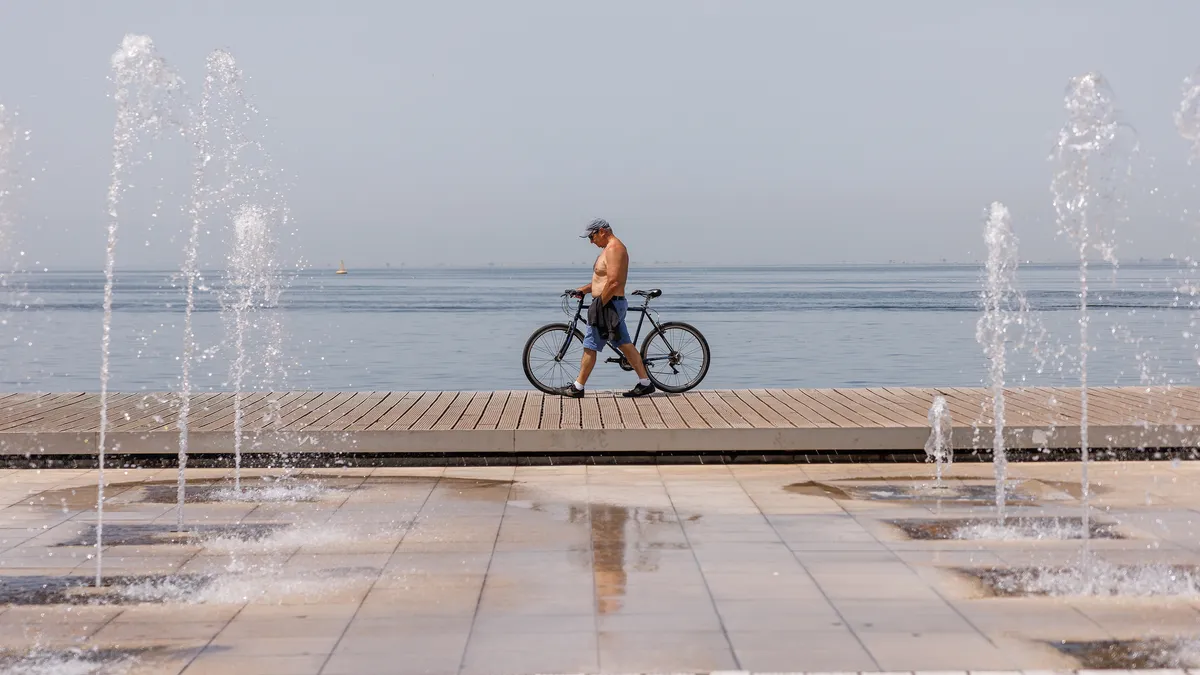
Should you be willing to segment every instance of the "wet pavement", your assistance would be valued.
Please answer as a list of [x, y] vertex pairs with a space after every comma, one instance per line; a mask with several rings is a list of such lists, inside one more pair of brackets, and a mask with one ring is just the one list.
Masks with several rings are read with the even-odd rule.
[[[35, 662], [90, 664], [135, 673], [463, 673], [997, 670], [1199, 666], [1200, 594], [1177, 582], [1145, 597], [997, 594], [980, 580], [1004, 570], [1065, 569], [1079, 564], [1079, 538], [987, 537], [989, 465], [957, 464], [950, 469], [947, 492], [929, 489], [931, 465], [613, 466], [315, 470], [278, 480], [279, 471], [245, 471], [245, 497], [229, 499], [229, 470], [189, 470], [199, 488], [185, 506], [185, 532], [174, 532], [174, 470], [109, 470], [103, 590], [82, 587], [94, 574], [94, 470], [0, 470], [0, 660], [0, 672]], [[1114, 536], [1089, 542], [1090, 557], [1108, 569], [1193, 570], [1200, 559], [1200, 463], [1140, 462], [1092, 465], [1092, 518]], [[1014, 520], [1036, 534], [1080, 532], [1076, 463], [1011, 465]], [[961, 526], [975, 528], [977, 539], [943, 538]]]

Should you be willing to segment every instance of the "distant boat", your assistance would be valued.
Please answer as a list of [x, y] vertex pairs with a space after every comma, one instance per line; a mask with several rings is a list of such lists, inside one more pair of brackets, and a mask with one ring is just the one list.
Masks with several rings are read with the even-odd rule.
[[344, 265], [344, 261], [339, 261], [339, 267], [334, 274], [342, 275], [347, 274], [347, 270], [346, 270]]

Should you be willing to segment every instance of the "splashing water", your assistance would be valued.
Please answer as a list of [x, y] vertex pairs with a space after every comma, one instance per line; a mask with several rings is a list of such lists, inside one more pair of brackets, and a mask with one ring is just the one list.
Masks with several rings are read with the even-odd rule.
[[982, 294], [983, 314], [977, 322], [976, 338], [989, 362], [988, 377], [993, 407], [993, 460], [996, 485], [995, 501], [998, 515], [1001, 520], [1005, 518], [1007, 461], [1004, 437], [1005, 421], [1004, 393], [1007, 347], [1010, 327], [1023, 325], [1028, 312], [1027, 303], [1016, 282], [1018, 240], [1012, 230], [1009, 212], [1003, 204], [995, 202], [990, 205], [984, 231], [984, 238], [988, 253]]
[[322, 596], [337, 594], [371, 577], [348, 577], [335, 571], [323, 570], [309, 570], [305, 571], [283, 568], [277, 565], [248, 566], [235, 561], [223, 572], [207, 578], [164, 577], [139, 581], [114, 588], [120, 598], [140, 602], [187, 604], [242, 604], [247, 603], [278, 604], [299, 599], [309, 602]]
[[1051, 187], [1059, 232], [1066, 235], [1076, 247], [1079, 260], [1080, 304], [1079, 333], [1081, 493], [1084, 532], [1082, 558], [1085, 579], [1089, 568], [1088, 528], [1089, 508], [1088, 456], [1089, 452], [1087, 359], [1090, 349], [1088, 338], [1088, 266], [1090, 257], [1095, 254], [1115, 267], [1117, 260], [1112, 230], [1122, 204], [1121, 187], [1131, 171], [1131, 154], [1137, 148], [1132, 139], [1132, 129], [1120, 121], [1111, 88], [1099, 73], [1089, 73], [1070, 79], [1065, 96], [1067, 122], [1060, 131], [1052, 157], [1057, 166]]
[[226, 534], [199, 541], [206, 554], [251, 555], [262, 556], [280, 553], [289, 553], [301, 548], [345, 551], [358, 546], [378, 544], [382, 542], [398, 542], [406, 529], [407, 523], [389, 528], [381, 526], [347, 526], [343, 524], [313, 524], [288, 527], [277, 531], [271, 531], [254, 536], [241, 537]]
[[1182, 98], [1178, 110], [1172, 115], [1178, 132], [1182, 138], [1191, 144], [1191, 152], [1189, 158], [1189, 163], [1200, 157], [1200, 70], [1185, 78], [1182, 84]]
[[8, 249], [15, 217], [12, 213], [12, 199], [17, 187], [14, 167], [17, 142], [17, 133], [14, 118], [7, 111], [4, 105], [0, 104], [0, 253], [5, 253]]
[[1037, 520], [1023, 520], [1018, 518], [1008, 520], [1002, 523], [992, 522], [977, 522], [962, 526], [954, 531], [953, 538], [960, 540], [1015, 541], [1036, 540], [1048, 540], [1052, 541], [1072, 539], [1081, 539], [1083, 535], [1082, 525], [1076, 522], [1058, 519], [1048, 522]]
[[137, 661], [133, 656], [118, 654], [110, 655], [98, 650], [71, 649], [67, 650], [36, 649], [8, 662], [0, 656], [0, 673], [7, 675], [91, 675], [95, 674], [122, 675], [130, 671]]
[[244, 487], [237, 485], [233, 488], [216, 489], [211, 493], [213, 500], [223, 502], [272, 503], [289, 503], [319, 501], [340, 494], [339, 490], [327, 487], [317, 482], [303, 482], [280, 481], [261, 487]]
[[1057, 569], [1033, 568], [1013, 571], [996, 584], [999, 589], [1012, 593], [1056, 596], [1189, 597], [1200, 597], [1200, 574], [1196, 570], [1159, 564], [1123, 566], [1096, 559], [1088, 569]]
[[152, 40], [147, 36], [127, 35], [111, 59], [112, 79], [116, 87], [113, 97], [116, 104], [116, 118], [112, 153], [113, 163], [106, 204], [108, 220], [106, 251], [101, 352], [98, 458], [99, 475], [98, 482], [96, 544], [96, 585], [101, 586], [104, 489], [104, 472], [108, 418], [108, 392], [115, 255], [119, 222], [119, 205], [127, 187], [128, 173], [141, 159], [135, 152], [141, 139], [160, 135], [166, 129], [179, 126], [175, 118], [182, 81], [156, 53]]
[[275, 341], [281, 337], [276, 311], [280, 293], [279, 281], [280, 273], [276, 256], [272, 229], [277, 220], [273, 212], [256, 204], [240, 207], [234, 218], [234, 243], [230, 254], [226, 291], [223, 295], [223, 309], [229, 318], [234, 338], [235, 356], [230, 367], [235, 399], [234, 422], [235, 490], [241, 487], [240, 467], [243, 441], [244, 413], [242, 402], [251, 362], [265, 372], [262, 379], [269, 382], [271, 367], [279, 363], [280, 345]]
[[943, 488], [943, 476], [944, 468], [953, 462], [952, 417], [945, 398], [941, 396], [935, 396], [927, 416], [931, 427], [931, 434], [925, 445], [925, 450], [927, 457], [935, 462], [936, 469], [935, 488]]

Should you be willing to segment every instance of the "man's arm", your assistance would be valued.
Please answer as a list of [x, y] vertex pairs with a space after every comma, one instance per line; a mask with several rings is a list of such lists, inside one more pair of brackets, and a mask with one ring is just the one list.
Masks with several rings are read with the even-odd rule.
[[624, 285], [628, 269], [628, 256], [621, 250], [614, 247], [605, 250], [604, 254], [609, 275], [609, 281], [606, 285], [601, 295], [601, 305], [607, 304], [615, 294], [615, 289]]
[[575, 290], [580, 293], [585, 295], [591, 293], [592, 285], [589, 281], [589, 283]]

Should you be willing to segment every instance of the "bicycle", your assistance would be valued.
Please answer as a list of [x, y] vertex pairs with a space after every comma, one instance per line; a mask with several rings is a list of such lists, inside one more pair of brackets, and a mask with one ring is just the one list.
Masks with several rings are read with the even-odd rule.
[[[632, 341], [636, 345], [645, 321], [649, 320], [652, 328], [641, 347], [640, 353], [650, 379], [658, 389], [670, 393], [681, 393], [696, 387], [707, 374], [711, 362], [708, 342], [695, 327], [683, 322], [658, 322], [649, 308], [650, 301], [662, 295], [660, 288], [645, 291], [637, 290], [631, 295], [644, 297], [642, 307], [629, 307], [628, 311], [641, 314]], [[573, 382], [582, 356], [584, 335], [577, 327], [581, 321], [587, 326], [583, 314], [588, 309], [583, 295], [574, 290], [568, 290], [561, 295], [564, 314], [572, 317], [569, 323], [551, 323], [537, 329], [528, 340], [523, 350], [523, 368], [527, 379], [540, 391], [553, 394], [556, 390]], [[617, 363], [623, 370], [632, 371], [633, 367], [623, 355], [607, 358], [604, 363]], [[572, 316], [571, 305], [572, 299], [579, 299]]]

